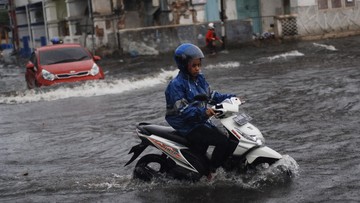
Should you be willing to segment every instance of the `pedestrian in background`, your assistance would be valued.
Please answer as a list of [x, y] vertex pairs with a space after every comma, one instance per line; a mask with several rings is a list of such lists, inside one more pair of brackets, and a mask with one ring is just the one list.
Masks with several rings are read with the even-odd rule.
[[212, 55], [216, 54], [216, 50], [217, 42], [220, 42], [218, 43], [223, 44], [223, 42], [220, 38], [216, 36], [214, 23], [209, 23], [208, 26], [208, 30], [205, 38], [206, 42], [206, 46]]

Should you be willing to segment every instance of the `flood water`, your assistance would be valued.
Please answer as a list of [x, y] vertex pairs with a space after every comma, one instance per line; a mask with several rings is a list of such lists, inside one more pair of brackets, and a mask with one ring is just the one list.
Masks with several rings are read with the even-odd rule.
[[[266, 139], [266, 145], [284, 155], [281, 163], [294, 173], [291, 178], [279, 177], [271, 168], [249, 177], [227, 174], [220, 169], [213, 181], [203, 180], [197, 183], [171, 180], [155, 180], [149, 184], [131, 178], [135, 163], [123, 166], [132, 157], [128, 153], [131, 147], [139, 142], [135, 135], [135, 125], [142, 121], [166, 125], [164, 117], [165, 109], [164, 90], [170, 78], [178, 73], [170, 56], [127, 59], [103, 59], [102, 63], [106, 76], [106, 80], [62, 85], [26, 91], [23, 66], [0, 64], [0, 202], [7, 202], [277, 202], [360, 202], [360, 196], [360, 139], [360, 118], [360, 36], [330, 40], [263, 44], [259, 47], [248, 46], [233, 50], [223, 51], [215, 57], [207, 57], [203, 64], [203, 72], [212, 88], [222, 92], [234, 93], [248, 101], [243, 106], [247, 113], [253, 117], [252, 123], [262, 131]], [[158, 151], [148, 148], [145, 152], [154, 153]]]

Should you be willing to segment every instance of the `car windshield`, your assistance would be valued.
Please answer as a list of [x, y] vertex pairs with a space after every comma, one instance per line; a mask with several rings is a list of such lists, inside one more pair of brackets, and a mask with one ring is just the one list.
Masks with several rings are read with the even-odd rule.
[[42, 65], [47, 65], [61, 63], [71, 62], [85, 60], [91, 59], [88, 53], [81, 47], [67, 47], [65, 48], [61, 48], [49, 50], [40, 51], [39, 56], [41, 66]]

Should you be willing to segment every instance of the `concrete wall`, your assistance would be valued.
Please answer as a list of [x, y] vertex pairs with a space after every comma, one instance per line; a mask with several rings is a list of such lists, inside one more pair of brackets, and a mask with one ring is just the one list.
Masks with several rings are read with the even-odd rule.
[[224, 5], [225, 7], [226, 12], [227, 20], [233, 20], [237, 19], [237, 11], [236, 0], [226, 0], [226, 4]]
[[54, 1], [54, 2], [56, 5], [56, 18], [59, 20], [64, 20], [68, 15], [67, 9], [66, 6], [65, 1]]
[[[19, 6], [24, 6], [30, 3], [33, 3], [34, 1], [29, 1], [19, 0], [15, 0], [14, 3], [16, 6], [21, 7]], [[37, 1], [34, 2], [37, 2], [41, 0], [39, 0]]]
[[83, 16], [85, 12], [86, 7], [87, 9], [87, 1], [75, 0], [65, 0], [66, 6], [67, 6], [67, 10], [68, 18], [73, 17], [83, 17]]
[[[315, 35], [322, 35], [328, 33], [338, 33], [342, 32], [355, 31], [360, 29], [360, 0], [355, 0], [355, 7], [345, 7], [344, 3], [345, 0], [342, 1], [342, 8], [331, 8], [323, 10], [319, 10], [316, 0], [299, 0], [295, 2], [292, 1], [292, 7], [293, 13], [297, 13], [297, 20], [298, 32], [300, 36]], [[331, 1], [329, 1], [330, 6]]]
[[[207, 23], [203, 24], [179, 25], [161, 27], [154, 27], [120, 30], [120, 43], [122, 50], [126, 53], [137, 55], [150, 55], [162, 53], [172, 52], [179, 44], [187, 42], [195, 44], [201, 47], [205, 47], [205, 37], [207, 30]], [[229, 47], [237, 45], [240, 43], [245, 43], [251, 41], [252, 29], [251, 21], [232, 20], [226, 22], [225, 29], [227, 37], [225, 42]], [[216, 32], [218, 36], [221, 36], [221, 27], [219, 22], [216, 23]]]
[[226, 22], [225, 27], [226, 36], [226, 40], [225, 42], [227, 47], [238, 46], [240, 45], [238, 44], [246, 43], [252, 41], [252, 35], [253, 31], [252, 22], [251, 20], [231, 20]]
[[262, 31], [265, 32], [273, 32], [274, 30], [271, 26], [273, 23], [274, 25], [274, 16], [281, 15], [285, 14], [284, 13], [283, 5], [282, 4], [282, 0], [271, 0], [273, 1], [265, 0], [261, 0], [260, 3], [260, 10], [261, 16], [263, 16], [261, 20], [262, 26]]
[[94, 13], [103, 14], [111, 14], [112, 12], [111, 8], [112, 9], [110, 0], [100, 0], [102, 1], [96, 0], [92, 0], [93, 11]]

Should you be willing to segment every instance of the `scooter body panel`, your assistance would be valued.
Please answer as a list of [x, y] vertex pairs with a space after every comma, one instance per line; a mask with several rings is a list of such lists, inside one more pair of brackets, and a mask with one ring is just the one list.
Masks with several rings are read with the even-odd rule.
[[282, 157], [283, 156], [274, 150], [266, 146], [262, 146], [262, 147], [257, 148], [250, 152], [246, 157], [247, 161], [249, 164], [253, 163], [256, 159], [260, 157], [276, 159], [281, 159]]
[[181, 151], [184, 150], [188, 149], [188, 147], [170, 140], [154, 135], [150, 135], [150, 136], [142, 134], [138, 136], [141, 136], [149, 140], [153, 145], [171, 158], [176, 164], [181, 166], [189, 170], [196, 172], [198, 172], [186, 159], [182, 153]]
[[221, 122], [226, 129], [230, 132], [232, 136], [236, 137], [239, 141], [238, 145], [232, 155], [239, 156], [246, 154], [248, 152], [249, 152], [246, 156], [247, 162], [251, 164], [255, 160], [260, 157], [263, 157], [275, 159], [280, 159], [283, 157], [279, 153], [272, 149], [263, 145], [265, 140], [260, 130], [249, 122], [243, 123], [245, 124], [240, 125], [234, 121], [235, 115], [223, 119], [221, 119]]

